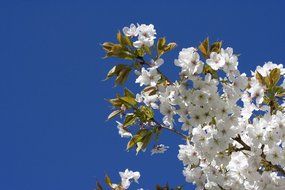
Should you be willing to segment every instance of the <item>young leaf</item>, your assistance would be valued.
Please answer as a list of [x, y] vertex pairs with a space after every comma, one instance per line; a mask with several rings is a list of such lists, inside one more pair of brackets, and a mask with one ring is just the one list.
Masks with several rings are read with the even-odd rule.
[[137, 144], [138, 141], [139, 143], [146, 134], [147, 134], [148, 130], [146, 129], [142, 129], [138, 131], [136, 135], [134, 135], [130, 141], [129, 141], [127, 146], [127, 150], [131, 149], [133, 146]]
[[277, 97], [281, 97], [285, 96], [285, 89], [283, 87], [279, 86], [275, 86], [273, 89]]
[[157, 43], [157, 47], [158, 57], [159, 57], [163, 54], [167, 52], [172, 50], [173, 49], [177, 46], [177, 44], [173, 42], [166, 44], [166, 39], [164, 38], [160, 38]]
[[113, 111], [110, 115], [109, 113], [108, 120], [109, 120], [113, 118], [122, 112], [122, 110], [117, 110]]
[[125, 128], [132, 125], [136, 122], [137, 116], [135, 114], [131, 113], [131, 114], [126, 115], [125, 120], [123, 124], [123, 128]]
[[164, 47], [166, 42], [166, 38], [164, 36], [163, 38], [159, 38], [157, 44], [157, 50], [159, 51], [163, 50], [163, 46]]
[[210, 52], [213, 52], [220, 53], [220, 52], [222, 45], [222, 41], [219, 41], [215, 42], [211, 45], [210, 50]]
[[111, 106], [118, 107], [120, 108], [122, 105], [122, 101], [121, 100], [117, 98], [115, 98], [107, 100], [113, 105]]
[[[111, 50], [106, 51], [107, 53], [105, 57], [105, 58], [110, 57], [117, 57], [119, 58], [133, 60], [135, 57], [135, 55], [128, 49], [123, 45], [119, 44], [113, 44], [111, 48]], [[104, 46], [103, 47], [104, 49]]]
[[124, 47], [125, 46], [131, 46], [132, 45], [131, 41], [128, 36], [124, 36], [120, 31], [117, 33], [117, 39], [120, 44]]
[[118, 85], [123, 85], [126, 81], [131, 70], [131, 68], [129, 67], [123, 67], [125, 68], [121, 69], [116, 79], [115, 78], [115, 83], [116, 85], [120, 84]]
[[119, 74], [123, 68], [127, 67], [127, 66], [123, 64], [119, 64], [115, 66], [108, 72], [106, 80], [107, 79], [108, 79]]
[[124, 95], [127, 97], [135, 98], [135, 96], [129, 89], [125, 88], [124, 91]]
[[113, 55], [116, 57], [125, 59], [130, 60], [132, 60], [136, 57], [133, 55], [134, 54], [126, 50], [121, 50], [123, 51], [120, 51]]
[[148, 54], [151, 55], [151, 51], [149, 47], [147, 46], [142, 46], [143, 51]]
[[150, 141], [152, 136], [152, 132], [150, 131], [148, 131], [139, 142], [137, 142], [136, 154], [138, 154], [140, 151], [145, 149], [148, 145]]
[[134, 97], [130, 97], [129, 95], [128, 97], [124, 96], [126, 97], [121, 97], [119, 98], [123, 103], [131, 106], [134, 107], [138, 104], [137, 103]]
[[278, 68], [274, 68], [276, 69], [271, 70], [269, 77], [270, 75], [270, 81], [272, 86], [275, 86], [278, 82], [280, 78], [280, 69]]
[[165, 53], [172, 50], [173, 49], [177, 46], [177, 44], [173, 42], [172, 42], [168, 44], [164, 47], [164, 53]]
[[154, 116], [153, 111], [150, 107], [146, 106], [141, 106], [135, 113], [140, 120], [140, 121], [144, 123], [145, 122], [150, 121], [153, 117]]
[[132, 41], [131, 41], [130, 37], [126, 36], [124, 36], [124, 44], [130, 46], [132, 46]]
[[209, 65], [204, 65], [203, 69], [203, 73], [205, 74], [210, 73], [213, 77], [213, 78], [217, 79], [218, 78], [218, 74], [217, 71], [213, 70]]
[[152, 136], [152, 132], [150, 131], [148, 131], [148, 132], [144, 137], [141, 142], [142, 142], [141, 150], [142, 148], [142, 150], [146, 148], [150, 142]]
[[110, 177], [106, 174], [105, 178], [105, 182], [108, 186], [112, 187], [112, 183]]
[[117, 34], [117, 38], [118, 42], [122, 45], [124, 45], [123, 42], [123, 37], [121, 32], [119, 31]]
[[138, 57], [143, 57], [145, 55], [145, 51], [141, 48], [137, 49], [136, 49], [134, 53], [135, 56]]
[[200, 47], [198, 47], [201, 52], [205, 58], [208, 58], [209, 56], [209, 38], [208, 37], [198, 46]]
[[114, 45], [115, 44], [110, 42], [106, 42], [102, 44], [103, 49], [107, 52], [111, 51]]
[[148, 121], [153, 118], [154, 114], [152, 109], [151, 108], [151, 107], [146, 106], [142, 106], [140, 109], [142, 113], [146, 116], [146, 120]]
[[156, 87], [150, 86], [148, 86], [143, 89], [143, 90], [146, 94], [150, 96], [156, 94], [157, 90]]
[[263, 76], [257, 71], [255, 76], [259, 83], [263, 85], [265, 85], [265, 81]]

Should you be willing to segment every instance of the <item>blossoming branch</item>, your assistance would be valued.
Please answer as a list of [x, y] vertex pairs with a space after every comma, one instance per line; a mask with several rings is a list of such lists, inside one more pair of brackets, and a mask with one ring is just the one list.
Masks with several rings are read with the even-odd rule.
[[[113, 57], [125, 60], [124, 63], [115, 65], [107, 74], [107, 79], [115, 78], [115, 85], [124, 85], [132, 70], [136, 77], [135, 82], [139, 84], [139, 93], [135, 94], [130, 89], [124, 88], [124, 93], [108, 100], [114, 109], [107, 119], [118, 118], [117, 125], [121, 137], [130, 139], [127, 145], [127, 150], [135, 149], [137, 153], [144, 151], [153, 143], [151, 155], [165, 152], [169, 147], [159, 143], [159, 137], [162, 132], [168, 131], [182, 139], [179, 149], [178, 158], [183, 164], [183, 173], [187, 182], [195, 184], [197, 189], [285, 189], [285, 120], [284, 109], [285, 85], [284, 78], [285, 70], [282, 64], [277, 64], [270, 62], [258, 67], [248, 76], [238, 70], [238, 56], [231, 47], [224, 48], [221, 41], [210, 43], [208, 38], [196, 47], [183, 48], [179, 53], [178, 58], [174, 60], [174, 65], [180, 68], [178, 75], [179, 80], [174, 81], [169, 79], [159, 68], [164, 65], [163, 55], [177, 47], [175, 43], [167, 43], [165, 38], [156, 39], [157, 32], [152, 24], [148, 25], [144, 24], [138, 25], [131, 24], [130, 27], [125, 27], [117, 35], [117, 43], [105, 42], [102, 46], [106, 53], [106, 58]], [[132, 180], [137, 181], [140, 176], [138, 172], [127, 171], [119, 173], [122, 179], [120, 183], [112, 183], [110, 177], [106, 176], [106, 182], [111, 189], [128, 189]], [[96, 189], [103, 189], [99, 182]]]

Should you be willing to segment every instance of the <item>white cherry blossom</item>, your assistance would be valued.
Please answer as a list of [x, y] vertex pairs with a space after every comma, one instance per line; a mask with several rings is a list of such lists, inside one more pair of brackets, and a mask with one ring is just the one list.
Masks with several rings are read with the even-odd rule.
[[128, 189], [130, 185], [132, 180], [134, 180], [137, 184], [138, 182], [139, 177], [140, 179], [140, 173], [138, 172], [134, 172], [130, 170], [127, 169], [123, 172], [119, 172], [119, 174], [121, 178], [121, 184], [124, 189]]
[[206, 60], [206, 63], [214, 70], [218, 70], [218, 69], [223, 67], [225, 64], [225, 59], [222, 55], [215, 52], [213, 52], [210, 54], [210, 58]]
[[125, 27], [122, 29], [123, 33], [127, 36], [134, 37], [138, 35], [138, 31], [136, 26], [133, 24], [131, 24], [130, 27]]
[[143, 25], [138, 25], [137, 29], [138, 35], [138, 40], [133, 43], [134, 47], [139, 48], [143, 46], [144, 45], [148, 47], [149, 47], [153, 46], [156, 33], [156, 30], [154, 29], [154, 25], [150, 24], [151, 25], [141, 24]]
[[155, 86], [156, 85], [158, 81], [161, 77], [158, 73], [156, 69], [157, 68], [150, 68], [147, 70], [143, 67], [141, 71], [141, 72], [140, 76], [136, 79], [136, 83], [140, 83], [140, 86], [147, 85]]
[[[272, 62], [267, 62], [263, 66], [259, 66], [248, 76], [238, 70], [239, 60], [232, 47], [221, 48], [219, 53], [211, 52], [209, 58], [200, 57], [199, 52], [196, 48], [191, 47], [182, 49], [174, 63], [179, 69], [179, 73], [175, 80], [165, 82], [165, 78], [160, 69], [164, 62], [163, 58], [151, 57], [148, 66], [142, 64], [135, 82], [142, 86], [154, 89], [153, 94], [148, 94], [144, 89], [136, 95], [136, 100], [139, 105], [150, 106], [159, 117], [154, 118], [159, 121], [159, 130], [166, 129], [187, 138], [178, 147], [178, 159], [182, 162], [181, 169], [186, 181], [195, 184], [197, 189], [243, 189], [247, 190], [276, 189], [285, 189], [285, 103], [284, 99], [285, 87], [284, 77], [285, 71], [282, 64], [276, 64]], [[122, 30], [126, 36], [136, 37], [133, 43], [134, 49], [144, 46], [150, 47], [154, 45], [156, 31], [153, 25], [142, 24], [137, 26], [133, 25]], [[137, 181], [140, 176], [138, 172], [126, 171], [120, 173], [122, 180], [122, 186], [128, 189], [132, 180]], [[140, 123], [139, 128], [151, 130], [158, 125], [152, 117], [151, 121]], [[151, 154], [163, 153], [170, 147], [160, 144], [151, 149]], [[276, 84], [272, 84], [271, 71], [277, 68], [280, 72], [280, 76], [274, 76], [281, 80]], [[122, 124], [118, 123], [119, 134], [123, 137], [132, 137], [131, 133], [122, 128]], [[204, 69], [209, 67], [213, 68], [212, 73], [206, 73]], [[261, 81], [259, 74], [263, 77], [266, 83]]]

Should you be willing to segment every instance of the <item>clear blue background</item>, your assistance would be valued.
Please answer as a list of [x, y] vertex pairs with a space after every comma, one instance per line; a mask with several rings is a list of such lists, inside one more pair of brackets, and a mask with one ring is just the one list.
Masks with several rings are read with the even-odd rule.
[[[112, 97], [115, 92], [121, 92], [120, 88], [113, 88], [112, 81], [102, 82], [107, 72], [117, 60], [102, 60], [103, 54], [99, 43], [115, 39], [115, 33], [124, 26], [132, 23], [154, 23], [159, 36], [166, 36], [168, 40], [177, 42], [178, 48], [165, 57], [166, 63], [162, 68], [174, 80], [177, 69], [173, 68], [173, 61], [182, 47], [197, 46], [207, 35], [213, 40], [223, 40], [226, 46], [233, 46], [236, 53], [240, 53], [240, 69], [245, 72], [269, 60], [279, 63], [285, 63], [285, 29], [284, 25], [285, 13], [285, 1], [186, 1], [94, 1], [2, 1], [0, 3], [0, 190], [94, 190], [96, 180], [103, 180], [105, 172], [115, 180], [119, 179], [117, 172], [128, 168], [141, 171], [140, 185], [130, 188], [143, 187], [151, 190], [156, 183], [164, 184], [169, 181], [171, 185], [186, 185], [187, 189], [194, 188], [184, 182], [181, 162], [177, 160], [177, 144], [183, 142], [177, 137], [165, 132], [160, 142], [169, 145], [172, 149], [163, 155], [151, 156], [148, 152], [135, 156], [134, 152], [125, 152], [126, 141], [118, 137], [114, 121], [106, 122], [106, 118], [109, 112], [109, 104], [103, 99]], [[132, 81], [129, 88], [137, 89]]]

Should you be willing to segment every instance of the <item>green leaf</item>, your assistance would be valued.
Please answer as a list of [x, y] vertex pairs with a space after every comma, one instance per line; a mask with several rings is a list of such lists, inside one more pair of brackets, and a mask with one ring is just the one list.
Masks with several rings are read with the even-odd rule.
[[114, 56], [125, 59], [132, 60], [136, 57], [130, 52], [126, 50], [122, 50], [122, 51], [117, 52], [117, 54], [114, 54]]
[[148, 131], [148, 132], [144, 137], [141, 142], [142, 142], [141, 150], [140, 148], [139, 151], [145, 149], [148, 145], [150, 142], [152, 136], [152, 132], [150, 131]]
[[105, 179], [105, 183], [111, 187], [112, 185], [112, 183], [110, 178], [106, 173]]
[[131, 42], [130, 37], [126, 36], [124, 38], [124, 44], [129, 45], [127, 46], [132, 46], [132, 40]]
[[115, 98], [107, 100], [113, 105], [111, 106], [118, 107], [120, 108], [122, 105], [123, 104], [121, 100], [117, 98]]
[[109, 71], [105, 80], [107, 80], [112, 77], [116, 76], [115, 83], [115, 85], [123, 85], [127, 79], [131, 70], [132, 70], [130, 66], [122, 64], [119, 64], [115, 66]]
[[115, 78], [115, 83], [116, 85], [120, 84], [118, 85], [123, 85], [126, 81], [128, 77], [131, 70], [131, 68], [129, 67], [123, 67], [125, 68], [121, 69], [116, 79]]
[[131, 96], [125, 97], [127, 96], [123, 97], [118, 98], [124, 103], [133, 107], [134, 107], [138, 104], [137, 103], [134, 97], [129, 97]]
[[135, 58], [134, 54], [123, 45], [119, 44], [113, 44], [111, 50], [107, 51], [107, 53], [105, 57], [116, 57], [126, 59], [133, 60]]
[[156, 87], [150, 86], [148, 86], [144, 88], [143, 91], [144, 92], [148, 95], [150, 96], [156, 94], [157, 90]]
[[164, 47], [166, 43], [166, 39], [164, 36], [163, 38], [159, 38], [157, 44], [157, 50], [159, 51], [163, 50]]
[[265, 80], [263, 76], [257, 71], [255, 76], [259, 83], [263, 85], [265, 85]]
[[207, 58], [209, 57], [209, 38], [208, 37], [198, 46], [200, 47], [198, 47], [204, 57]]
[[262, 85], [267, 86], [265, 87], [270, 88], [272, 86], [272, 82], [273, 82], [271, 79], [270, 75], [265, 77], [264, 77], [257, 71], [255, 76], [259, 83]]
[[125, 120], [123, 124], [123, 128], [125, 128], [132, 125], [136, 122], [137, 116], [135, 114], [131, 113], [131, 114], [126, 115]]
[[134, 53], [136, 57], [143, 57], [145, 55], [145, 51], [141, 48], [137, 49], [136, 49]]
[[176, 43], [172, 42], [170, 44], [169, 42], [165, 48], [164, 47], [164, 52], [166, 52], [170, 51], [176, 47], [178, 45]]
[[217, 79], [218, 78], [218, 74], [217, 71], [213, 70], [210, 66], [205, 64], [203, 68], [203, 73], [205, 74], [210, 73], [211, 74], [213, 78]]
[[113, 56], [117, 55], [118, 53], [124, 50], [124, 48], [119, 44], [113, 44], [112, 48], [110, 52], [110, 54], [111, 52]]
[[115, 66], [108, 72], [107, 77], [107, 79], [113, 77], [113, 76], [117, 76], [121, 71], [123, 68], [127, 67], [127, 66], [123, 64], [119, 64]]
[[108, 100], [112, 105], [112, 106], [116, 107], [121, 108], [122, 104], [123, 105], [128, 109], [132, 108], [138, 105], [137, 104], [137, 103], [135, 98], [133, 94], [127, 89], [125, 89], [124, 92], [125, 96], [122, 96], [121, 98], [120, 94], [116, 94], [116, 98], [108, 99]]
[[177, 44], [173, 42], [166, 44], [166, 38], [164, 37], [162, 38], [160, 38], [157, 43], [157, 47], [158, 57], [159, 57], [165, 53], [172, 50], [173, 49], [177, 46]]
[[102, 44], [103, 49], [107, 52], [111, 51], [112, 49], [115, 44], [110, 42], [106, 42]]
[[283, 87], [279, 86], [275, 86], [273, 89], [277, 97], [281, 97], [285, 96], [285, 89]]
[[125, 46], [131, 46], [132, 44], [132, 43], [129, 37], [128, 36], [124, 36], [120, 31], [117, 33], [117, 39], [120, 44], [124, 47]]
[[146, 106], [141, 106], [135, 113], [140, 120], [140, 121], [144, 123], [145, 122], [149, 121], [153, 118], [154, 114], [152, 109], [150, 107]]
[[118, 42], [122, 45], [124, 45], [123, 42], [123, 37], [121, 32], [119, 31], [117, 34], [117, 38]]
[[275, 86], [278, 82], [280, 78], [280, 69], [278, 68], [276, 68], [270, 71], [270, 73], [269, 78], [270, 76], [270, 81], [272, 86]]
[[151, 51], [149, 47], [144, 45], [145, 46], [142, 46], [143, 51], [148, 54], [151, 55]]
[[136, 135], [134, 135], [130, 141], [129, 141], [127, 146], [127, 150], [131, 149], [133, 146], [137, 144], [137, 142], [140, 142], [144, 136], [148, 133], [148, 130], [146, 129], [142, 129], [138, 131]]
[[269, 76], [265, 76], [267, 77], [264, 77], [264, 82], [266, 87], [269, 88], [271, 87], [271, 83], [272, 84]]
[[152, 136], [152, 132], [150, 131], [148, 131], [139, 142], [137, 142], [136, 154], [138, 154], [140, 151], [145, 149], [148, 145], [150, 141]]
[[127, 97], [135, 98], [135, 96], [129, 89], [125, 88], [124, 91], [124, 95]]
[[264, 96], [264, 98], [263, 103], [269, 105], [270, 101], [270, 99], [266, 96]]
[[140, 109], [140, 110], [146, 117], [147, 121], [148, 121], [153, 118], [154, 114], [152, 108], [147, 106], [142, 106]]
[[157, 43], [157, 47], [158, 57], [160, 57], [164, 52], [164, 48], [166, 43], [166, 39], [164, 36], [163, 38], [159, 38]]
[[210, 50], [210, 52], [213, 52], [220, 53], [220, 52], [222, 45], [222, 41], [219, 41], [215, 42], [211, 45]]
[[152, 131], [148, 131], [147, 129], [142, 129], [138, 131], [136, 135], [134, 135], [132, 139], [128, 142], [127, 149], [128, 150], [135, 146], [135, 145], [137, 146], [136, 151], [137, 152], [136, 154], [140, 153], [138, 152], [146, 148], [150, 141], [152, 136]]
[[109, 120], [113, 118], [119, 114], [122, 113], [122, 110], [117, 110], [113, 111], [110, 115], [109, 113], [108, 120]]

